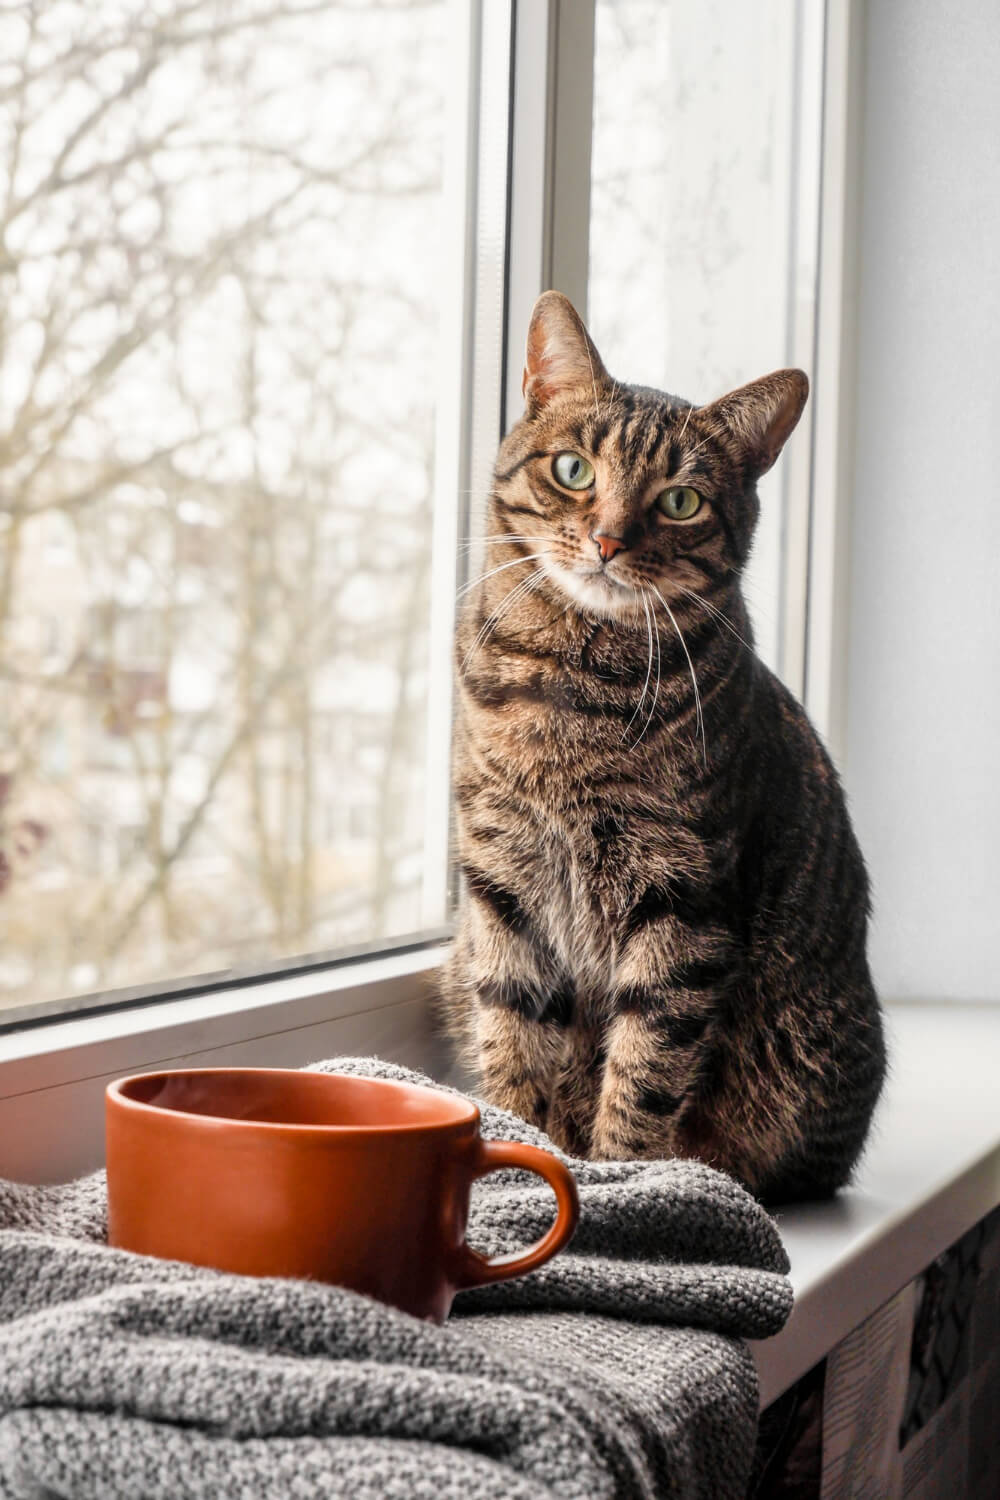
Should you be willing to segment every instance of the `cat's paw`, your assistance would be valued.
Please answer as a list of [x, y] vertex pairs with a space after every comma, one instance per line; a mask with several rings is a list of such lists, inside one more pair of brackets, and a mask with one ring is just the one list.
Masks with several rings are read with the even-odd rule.
[[487, 1078], [484, 1082], [483, 1094], [489, 1103], [512, 1114], [538, 1128], [545, 1130], [549, 1109], [549, 1100], [539, 1088], [531, 1084], [515, 1085], [500, 1081], [492, 1081]]
[[610, 1161], [634, 1159], [639, 1153], [636, 1149], [635, 1142], [627, 1140], [623, 1132], [609, 1127], [607, 1122], [597, 1121], [593, 1130], [587, 1154], [588, 1159], [595, 1161]]

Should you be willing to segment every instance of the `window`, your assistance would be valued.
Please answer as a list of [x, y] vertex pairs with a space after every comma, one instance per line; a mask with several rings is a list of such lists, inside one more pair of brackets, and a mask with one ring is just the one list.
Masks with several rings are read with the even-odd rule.
[[[592, 331], [610, 369], [628, 380], [670, 390], [700, 404], [783, 365], [812, 368], [818, 253], [823, 7], [770, 0], [750, 6], [738, 0], [708, 0], [698, 6], [649, 0], [597, 0], [590, 222], [589, 305]], [[761, 518], [745, 586], [761, 656], [800, 690], [803, 632], [803, 552], [809, 505], [809, 420], [804, 421], [789, 452], [761, 483]]]
[[[449, 917], [450, 646], [456, 586], [475, 568], [474, 539], [500, 427], [516, 414], [526, 317], [539, 290], [557, 284], [584, 309], [611, 370], [703, 401], [784, 362], [811, 366], [817, 271], [823, 8], [637, 0], [170, 0], [61, 0], [60, 5], [9, 7], [0, 19], [0, 95], [3, 99], [0, 445], [0, 1024], [327, 959], [441, 934]], [[750, 591], [764, 654], [801, 687], [810, 453], [803, 435], [768, 484]]]
[[466, 142], [448, 139], [449, 89], [469, 92], [470, 26], [448, 0], [235, 0], [68, 1], [5, 8], [0, 27], [3, 150], [0, 397], [0, 1016], [19, 1017], [90, 994], [250, 970], [439, 929], [447, 916], [447, 871], [424, 861], [425, 804], [448, 766], [429, 740], [428, 679], [448, 672], [438, 641], [431, 661], [435, 478], [451, 460], [434, 438], [445, 408], [460, 405], [463, 369], [442, 336], [463, 298]]

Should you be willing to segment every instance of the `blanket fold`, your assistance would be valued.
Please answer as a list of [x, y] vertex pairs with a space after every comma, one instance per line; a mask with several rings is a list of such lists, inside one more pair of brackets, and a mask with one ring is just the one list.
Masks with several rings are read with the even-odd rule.
[[[528, 1277], [459, 1294], [449, 1325], [437, 1327], [342, 1289], [312, 1283], [238, 1277], [111, 1250], [105, 1245], [106, 1199], [102, 1172], [58, 1188], [0, 1183], [0, 1497], [4, 1500], [120, 1500], [215, 1500], [220, 1497], [494, 1497], [498, 1500], [669, 1496], [727, 1500], [744, 1494], [756, 1427], [756, 1377], [744, 1339], [776, 1333], [791, 1309], [786, 1257], [771, 1219], [737, 1184], [699, 1164], [681, 1161], [592, 1163], [564, 1157], [578, 1178], [581, 1224], [568, 1250]], [[488, 1255], [514, 1250], [540, 1235], [552, 1219], [552, 1191], [529, 1173], [493, 1173], [475, 1186], [469, 1240]], [[529, 1141], [562, 1155], [542, 1133], [506, 1112], [481, 1103], [485, 1138]], [[376, 1059], [335, 1059], [317, 1068], [432, 1084], [430, 1079]]]

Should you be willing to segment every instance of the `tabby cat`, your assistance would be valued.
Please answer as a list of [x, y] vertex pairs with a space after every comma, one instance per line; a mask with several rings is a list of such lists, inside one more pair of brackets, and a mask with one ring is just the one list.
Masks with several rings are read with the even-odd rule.
[[730, 1173], [767, 1201], [827, 1195], [846, 1182], [862, 1148], [886, 1068], [880, 1011], [866, 960], [868, 880], [835, 771], [801, 707], [755, 654], [740, 582], [759, 510], [755, 481], [772, 466], [802, 413], [809, 382], [800, 370], [780, 370], [704, 406], [610, 379], [583, 324], [565, 296], [548, 291], [537, 302], [529, 329], [523, 384], [526, 410], [501, 445], [489, 507], [487, 570], [469, 593], [458, 630], [459, 703], [454, 788], [464, 895], [457, 940], [443, 977], [443, 1012], [490, 1100], [541, 1126], [568, 1151], [596, 1159], [691, 1156]]

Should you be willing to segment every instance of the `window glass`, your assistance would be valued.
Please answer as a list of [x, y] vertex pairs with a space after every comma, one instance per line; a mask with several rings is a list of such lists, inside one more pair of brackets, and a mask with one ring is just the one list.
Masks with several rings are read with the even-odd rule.
[[[700, 404], [788, 363], [811, 368], [816, 272], [823, 6], [785, 0], [597, 0], [592, 158], [589, 311], [594, 338], [612, 374], [626, 381], [657, 386]], [[808, 420], [804, 421], [793, 451], [761, 483], [762, 516], [746, 585], [760, 650], [780, 670], [789, 656], [785, 631], [798, 625], [784, 595], [786, 542], [791, 531], [801, 532], [808, 501]]]
[[27, 0], [0, 18], [0, 1010], [233, 969], [389, 939], [428, 924], [422, 853], [435, 404], [441, 393], [438, 365], [444, 87], [454, 73], [445, 0], [289, 0]]

